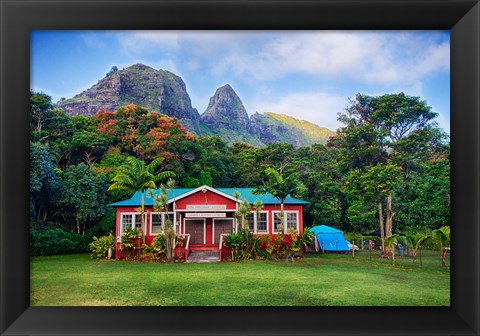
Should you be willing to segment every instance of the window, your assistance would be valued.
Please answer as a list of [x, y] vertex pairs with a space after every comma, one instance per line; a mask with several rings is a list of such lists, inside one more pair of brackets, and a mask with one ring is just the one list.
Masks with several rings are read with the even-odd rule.
[[161, 232], [162, 230], [162, 214], [158, 214], [156, 213], [151, 215], [151, 234], [157, 234]]
[[156, 213], [151, 213], [150, 222], [151, 223], [150, 228], [150, 235], [158, 235], [158, 234], [163, 232], [163, 230], [164, 224], [167, 219], [170, 219], [173, 223], [173, 212], [166, 213], [162, 212], [162, 213], [158, 212]]
[[121, 227], [120, 234], [122, 234], [125, 230], [127, 226], [131, 227], [132, 223], [132, 219], [133, 215], [131, 214], [122, 214], [121, 221]]
[[287, 212], [286, 215], [286, 222], [287, 224], [286, 231], [288, 234], [288, 230], [292, 227], [297, 231], [298, 231], [298, 227], [297, 214], [296, 212]]
[[260, 233], [268, 233], [268, 231], [267, 212], [260, 212], [257, 217], [257, 232]]
[[135, 228], [141, 229], [142, 224], [141, 221], [141, 214], [135, 214]]
[[256, 211], [252, 211], [249, 215], [245, 216], [245, 223], [248, 223], [248, 225], [250, 232], [255, 233], [268, 233], [268, 223], [267, 219], [268, 217], [268, 213], [267, 211], [258, 213]]
[[[288, 234], [288, 230], [292, 227], [297, 231], [298, 231], [298, 211], [284, 211], [283, 228], [283, 232]], [[274, 233], [278, 233], [281, 232], [279, 228], [279, 226], [281, 223], [280, 217], [279, 217], [281, 212], [279, 211], [275, 211], [273, 212], [274, 220]]]
[[281, 232], [281, 228], [279, 227], [281, 223], [280, 214], [282, 213], [279, 211], [275, 211], [277, 212], [273, 212], [273, 231], [274, 233], [278, 233]]
[[126, 227], [137, 228], [141, 229], [141, 214], [139, 213], [122, 213], [120, 227], [120, 235], [124, 232]]
[[247, 223], [250, 231], [251, 232], [253, 233], [255, 230], [254, 231], [255, 225], [255, 219], [254, 217], [255, 213], [253, 212], [252, 211], [249, 215], [245, 216], [245, 223]]

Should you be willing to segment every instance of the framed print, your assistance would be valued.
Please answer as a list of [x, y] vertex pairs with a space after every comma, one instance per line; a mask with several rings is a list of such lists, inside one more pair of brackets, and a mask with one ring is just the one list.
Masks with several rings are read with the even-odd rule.
[[[337, 335], [383, 334], [400, 335], [479, 335], [480, 305], [479, 277], [480, 247], [479, 208], [480, 72], [480, 3], [471, 0], [393, 1], [280, 1], [272, 0], [250, 1], [164, 1], [112, 1], [104, 0], [88, 2], [70, 1], [18, 1], [0, 0], [1, 22], [0, 163], [1, 167], [0, 228], [0, 335], [171, 335], [213, 335]], [[287, 307], [202, 307], [30, 307], [29, 206], [30, 156], [29, 149], [30, 36], [35, 30], [143, 30], [214, 31], [379, 30], [450, 30], [451, 80], [451, 221], [452, 231], [451, 276], [451, 298], [449, 307], [323, 307], [319, 306]], [[203, 205], [194, 205], [214, 217], [213, 212], [227, 209], [227, 205], [221, 209]], [[266, 220], [251, 227], [268, 232], [270, 223]], [[200, 221], [190, 213], [186, 223]], [[232, 224], [216, 217], [218, 226]], [[211, 219], [201, 222], [205, 227], [216, 222]], [[297, 215], [292, 209], [289, 217], [293, 222]], [[205, 241], [210, 237], [200, 235], [198, 239]], [[212, 233], [211, 241], [221, 237]], [[163, 217], [155, 217], [159, 226]]]

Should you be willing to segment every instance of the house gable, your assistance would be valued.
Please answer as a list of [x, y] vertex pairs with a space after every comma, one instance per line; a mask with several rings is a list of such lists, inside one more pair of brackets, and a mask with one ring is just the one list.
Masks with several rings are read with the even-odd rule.
[[207, 186], [202, 186], [170, 200], [169, 203], [175, 202], [175, 208], [178, 210], [195, 210], [199, 211], [218, 210], [230, 210], [235, 211], [237, 208], [237, 201], [234, 197]]

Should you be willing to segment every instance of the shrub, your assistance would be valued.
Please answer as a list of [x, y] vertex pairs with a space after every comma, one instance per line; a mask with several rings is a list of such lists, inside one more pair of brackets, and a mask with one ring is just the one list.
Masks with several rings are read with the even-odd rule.
[[362, 235], [359, 233], [349, 232], [343, 233], [346, 240], [353, 244], [353, 241], [357, 246], [361, 246], [362, 240]]
[[143, 244], [142, 247], [142, 253], [150, 254], [154, 254], [160, 257], [160, 256], [164, 257], [166, 256], [165, 251], [166, 253], [165, 246], [165, 241], [163, 235], [159, 235], [155, 237], [150, 245]]
[[30, 256], [56, 255], [82, 253], [88, 252], [88, 245], [90, 240], [90, 236], [82, 236], [73, 232], [63, 230], [58, 228], [56, 229], [47, 229], [42, 231], [38, 231], [33, 229], [30, 232]]
[[108, 250], [111, 249], [112, 251], [115, 250], [115, 237], [112, 232], [107, 236], [105, 236], [98, 238], [94, 235], [93, 240], [89, 245], [90, 249], [92, 252], [91, 257], [95, 259], [100, 259], [104, 258], [108, 256]]
[[235, 257], [238, 257], [239, 251], [240, 248], [243, 242], [242, 243], [242, 238], [240, 234], [238, 233], [233, 232], [224, 237], [223, 244], [225, 247], [231, 249], [231, 254], [232, 260], [235, 260]]

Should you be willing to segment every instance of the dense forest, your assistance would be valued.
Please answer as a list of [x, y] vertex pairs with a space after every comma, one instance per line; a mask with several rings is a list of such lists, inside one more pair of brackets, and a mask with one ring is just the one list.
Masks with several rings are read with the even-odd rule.
[[375, 97], [357, 94], [338, 117], [343, 125], [326, 144], [295, 148], [291, 145], [272, 143], [264, 147], [255, 147], [245, 143], [228, 144], [220, 138], [196, 136], [188, 131], [173, 118], [133, 105], [127, 105], [115, 111], [102, 110], [92, 117], [70, 116], [53, 105], [50, 97], [43, 93], [30, 92], [30, 178], [31, 254], [64, 253], [86, 251], [93, 236], [107, 234], [115, 228], [115, 212], [108, 204], [132, 196], [121, 190], [107, 190], [120, 166], [131, 156], [148, 163], [159, 157], [164, 159], [160, 169], [174, 171], [178, 187], [197, 187], [205, 184], [214, 187], [260, 187], [267, 177], [265, 171], [269, 166], [284, 176], [293, 176], [301, 185], [292, 196], [312, 202], [305, 209], [305, 226], [327, 224], [348, 232], [365, 233], [379, 228], [379, 205], [384, 205], [388, 196], [392, 198], [393, 226], [395, 230], [416, 232], [432, 230], [450, 224], [450, 145], [448, 136], [435, 125], [437, 115], [421, 98], [408, 96], [402, 93]]

